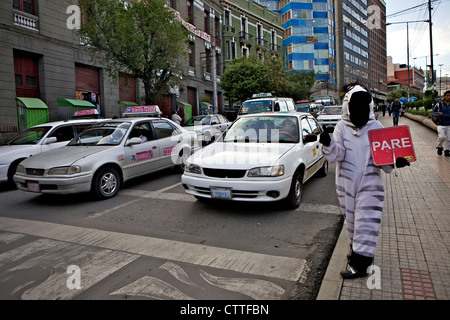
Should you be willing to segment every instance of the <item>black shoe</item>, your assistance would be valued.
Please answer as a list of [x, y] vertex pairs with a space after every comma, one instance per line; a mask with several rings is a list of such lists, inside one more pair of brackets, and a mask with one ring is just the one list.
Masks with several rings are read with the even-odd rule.
[[347, 270], [343, 271], [340, 272], [341, 275], [343, 279], [353, 279], [362, 277], [366, 277], [369, 275], [366, 273], [360, 272], [349, 266]]
[[450, 157], [450, 150], [445, 150], [444, 153], [446, 157]]
[[443, 151], [443, 147], [437, 147], [436, 150], [437, 148], [437, 153], [438, 155], [442, 155]]

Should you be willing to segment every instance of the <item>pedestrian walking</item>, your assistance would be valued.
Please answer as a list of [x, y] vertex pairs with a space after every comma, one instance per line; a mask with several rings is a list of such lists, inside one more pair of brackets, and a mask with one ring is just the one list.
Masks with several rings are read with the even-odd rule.
[[392, 109], [393, 123], [394, 126], [398, 126], [399, 121], [400, 113], [402, 109], [402, 104], [399, 100], [399, 98], [395, 98], [395, 100], [392, 104], [391, 109]]
[[[373, 99], [367, 89], [359, 85], [350, 85], [344, 88], [345, 95], [343, 100], [342, 119], [335, 127], [334, 131], [331, 135], [326, 129], [320, 136], [320, 141], [323, 145], [323, 153], [328, 162], [336, 162], [336, 190], [342, 211], [347, 223], [347, 229], [351, 247], [347, 269], [341, 272], [341, 276], [345, 279], [350, 279], [367, 276], [367, 269], [373, 262], [374, 253], [380, 230], [381, 220], [384, 198], [384, 188], [381, 170], [387, 173], [393, 172], [393, 165], [379, 166], [374, 165], [370, 147], [368, 132], [374, 129], [384, 128], [382, 124], [375, 119]], [[403, 167], [410, 164], [403, 158], [396, 158], [397, 167]]]
[[450, 89], [444, 93], [443, 101], [437, 103], [434, 107], [432, 111], [433, 116], [438, 116], [437, 130], [438, 132], [437, 155], [442, 155], [443, 151], [444, 151], [445, 156], [450, 156]]
[[383, 103], [381, 107], [382, 111], [383, 117], [385, 117], [387, 106]]

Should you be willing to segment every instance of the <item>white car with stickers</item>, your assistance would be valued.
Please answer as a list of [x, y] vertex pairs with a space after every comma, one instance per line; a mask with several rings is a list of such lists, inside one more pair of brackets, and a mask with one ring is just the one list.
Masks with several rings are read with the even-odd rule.
[[24, 131], [16, 136], [5, 145], [0, 146], [0, 182], [8, 182], [13, 185], [13, 177], [17, 167], [20, 162], [29, 157], [43, 152], [62, 147], [68, 144], [70, 140], [92, 124], [99, 121], [94, 119], [88, 120], [71, 120], [50, 122], [34, 126]]
[[304, 113], [274, 113], [269, 114], [247, 115], [236, 120], [230, 128], [214, 143], [204, 148], [186, 160], [185, 171], [182, 177], [182, 182], [186, 192], [194, 196], [198, 199], [215, 199], [237, 201], [276, 201], [283, 200], [289, 208], [297, 208], [301, 201], [304, 183], [317, 173], [322, 176], [326, 176], [328, 171], [328, 164], [322, 153], [322, 148], [317, 138], [323, 130], [312, 115]]
[[224, 116], [220, 114], [216, 114], [212, 115], [205, 115], [195, 116], [185, 123], [187, 124], [183, 127], [190, 131], [196, 132], [199, 140], [204, 145], [214, 142], [221, 134], [227, 130], [232, 123]]
[[150, 118], [131, 118], [102, 121], [86, 129], [66, 146], [58, 150], [46, 152], [25, 160], [18, 165], [14, 179], [19, 190], [31, 192], [53, 194], [65, 194], [85, 192], [92, 192], [98, 199], [107, 199], [115, 196], [124, 182], [136, 177], [171, 167], [183, 168], [185, 159], [198, 148], [194, 135], [168, 119]]

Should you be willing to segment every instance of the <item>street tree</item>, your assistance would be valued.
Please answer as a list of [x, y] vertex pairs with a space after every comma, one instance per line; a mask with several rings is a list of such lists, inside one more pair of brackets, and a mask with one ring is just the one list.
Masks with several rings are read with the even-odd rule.
[[298, 71], [294, 70], [287, 73], [287, 77], [290, 85], [288, 88], [289, 92], [286, 93], [286, 95], [292, 97], [295, 101], [302, 100], [309, 100], [309, 96], [311, 89], [314, 85], [316, 81], [316, 76], [314, 71]]
[[254, 94], [264, 92], [272, 92], [274, 88], [272, 79], [270, 69], [259, 60], [252, 57], [249, 58], [243, 57], [238, 59], [233, 60], [227, 67], [221, 78], [221, 82], [220, 85], [229, 99], [234, 99], [238, 101], [243, 102]]
[[87, 48], [91, 52], [94, 61], [101, 62], [111, 79], [117, 79], [119, 74], [123, 72], [141, 80], [145, 88], [145, 104], [156, 104], [163, 95], [168, 93], [172, 87], [179, 86], [183, 77], [183, 60], [188, 56], [188, 32], [175, 17], [175, 12], [166, 6], [167, 0], [78, 0], [83, 12], [83, 23], [79, 31], [81, 37]]

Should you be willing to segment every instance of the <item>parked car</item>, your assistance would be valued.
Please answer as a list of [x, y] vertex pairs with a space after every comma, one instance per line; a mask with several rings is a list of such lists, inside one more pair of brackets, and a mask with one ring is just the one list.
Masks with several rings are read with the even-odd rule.
[[213, 115], [205, 115], [195, 116], [190, 119], [185, 124], [184, 128], [190, 131], [196, 132], [199, 140], [204, 146], [216, 140], [224, 131], [228, 129], [232, 122], [231, 122], [224, 116], [220, 114], [215, 114]]
[[269, 93], [261, 93], [253, 95], [252, 99], [245, 101], [240, 109], [238, 114], [238, 118], [243, 115], [260, 113], [271, 112], [295, 112], [295, 105], [294, 100], [290, 98], [274, 97]]
[[341, 120], [342, 114], [342, 106], [335, 105], [333, 106], [328, 106], [324, 107], [322, 111], [318, 115], [317, 119], [320, 125], [323, 127], [330, 126], [328, 125], [334, 126], [338, 123], [337, 122]]
[[133, 178], [170, 167], [176, 167], [181, 170], [184, 165], [184, 160], [193, 152], [198, 149], [194, 134], [184, 129], [168, 119], [150, 118], [130, 118], [104, 121], [90, 126], [63, 148], [46, 152], [24, 160], [17, 168], [14, 180], [19, 190], [31, 192], [54, 194], [65, 194], [85, 192], [90, 192], [100, 199], [107, 199], [115, 196], [123, 183]]
[[182, 180], [183, 185], [187, 193], [192, 195], [199, 199], [214, 199], [236, 201], [276, 201], [283, 200], [289, 208], [296, 208], [300, 205], [304, 183], [316, 174], [323, 176], [327, 175], [328, 169], [328, 163], [323, 156], [318, 137], [323, 130], [312, 115], [301, 113], [267, 113], [263, 114], [243, 116], [235, 121], [231, 127], [214, 143], [205, 147], [187, 159]]
[[71, 120], [51, 122], [46, 123], [32, 127], [24, 131], [8, 142], [6, 145], [0, 146], [0, 182], [7, 182], [13, 185], [13, 177], [20, 162], [29, 157], [47, 151], [65, 146], [70, 140], [92, 124], [101, 120], [89, 119], [91, 120]]

